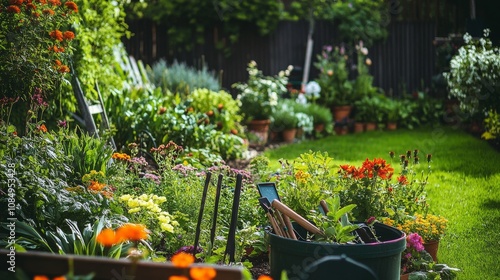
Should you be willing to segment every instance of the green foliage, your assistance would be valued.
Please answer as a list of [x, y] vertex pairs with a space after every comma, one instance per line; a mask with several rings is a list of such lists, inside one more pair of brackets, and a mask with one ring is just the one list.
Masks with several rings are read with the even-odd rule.
[[354, 103], [356, 110], [355, 117], [357, 121], [364, 122], [382, 122], [384, 119], [384, 112], [382, 108], [385, 102], [385, 97], [381, 94], [370, 95], [363, 96], [360, 100], [358, 100]]
[[401, 101], [400, 112], [400, 124], [405, 127], [412, 129], [418, 126], [429, 125], [442, 122], [444, 113], [442, 101], [434, 98], [422, 91], [417, 91], [411, 95], [404, 95]]
[[[89, 99], [97, 99], [97, 94], [94, 88], [96, 83], [99, 83], [101, 91], [105, 98], [110, 89], [121, 89], [123, 80], [113, 70], [116, 64], [114, 50], [121, 45], [122, 36], [129, 35], [125, 21], [124, 5], [126, 1], [77, 0], [76, 2], [79, 6], [80, 14], [80, 18], [74, 25], [77, 38], [75, 49], [74, 64], [83, 89]], [[60, 101], [64, 102], [64, 98]]]
[[332, 197], [328, 197], [325, 201], [328, 207], [329, 212], [325, 215], [320, 213], [311, 215], [312, 220], [319, 229], [323, 231], [324, 235], [315, 236], [316, 240], [326, 242], [343, 244], [354, 240], [357, 237], [351, 233], [359, 227], [348, 222], [348, 215], [357, 205], [352, 204], [341, 207], [340, 202], [340, 198], [337, 194]]
[[450, 72], [443, 74], [448, 83], [449, 92], [449, 96], [456, 98], [460, 101], [460, 108], [469, 114], [480, 113], [485, 113], [491, 109], [496, 109], [500, 108], [500, 85], [497, 74], [500, 72], [500, 49], [494, 46], [488, 37], [489, 35], [489, 28], [484, 31], [484, 37], [477, 40], [472, 38], [469, 34], [464, 34], [464, 39], [465, 45], [460, 48], [457, 53], [450, 62]]
[[108, 249], [104, 247], [96, 242], [96, 237], [104, 227], [105, 219], [101, 218], [92, 225], [86, 224], [82, 232], [76, 223], [70, 220], [65, 220], [70, 232], [66, 233], [61, 229], [58, 226], [55, 231], [51, 231], [42, 229], [38, 231], [27, 223], [16, 221], [16, 244], [30, 250], [46, 251], [58, 254], [69, 254], [93, 256], [104, 256], [117, 259], [128, 255], [128, 249], [132, 247], [132, 243], [115, 245]]
[[236, 88], [239, 94], [237, 99], [241, 102], [241, 106], [245, 121], [247, 122], [251, 120], [266, 120], [270, 118], [274, 111], [278, 103], [278, 100], [281, 95], [287, 92], [286, 86], [288, 82], [288, 77], [292, 68], [289, 66], [287, 70], [281, 72], [275, 76], [264, 76], [261, 70], [259, 70], [255, 61], [251, 61], [248, 65], [247, 70], [249, 75], [247, 83], [235, 83], [231, 87]]
[[339, 0], [331, 4], [331, 9], [333, 13], [333, 18], [337, 24], [341, 36], [341, 40], [351, 43], [355, 43], [362, 41], [368, 46], [372, 45], [374, 41], [385, 38], [387, 35], [387, 26], [391, 17], [386, 10], [386, 3], [382, 0], [353, 0]]
[[308, 114], [312, 116], [315, 125], [318, 124], [324, 124], [326, 129], [326, 127], [331, 127], [333, 123], [333, 118], [332, 113], [330, 109], [321, 105], [314, 103], [308, 105]]
[[185, 63], [178, 63], [176, 60], [172, 65], [167, 65], [166, 61], [162, 59], [153, 64], [153, 66], [147, 70], [148, 77], [155, 86], [162, 88], [163, 93], [168, 91], [188, 95], [195, 90], [203, 88], [213, 91], [220, 91], [220, 86], [218, 81], [214, 74], [208, 71], [207, 67], [205, 66], [198, 70], [192, 67], [187, 66]]
[[291, 100], [280, 100], [275, 110], [272, 115], [272, 125], [271, 129], [275, 131], [281, 131], [287, 129], [292, 129], [298, 127], [298, 119], [294, 110], [291, 103], [296, 103]]
[[487, 140], [496, 139], [500, 136], [500, 116], [496, 111], [492, 110], [488, 111], [488, 115], [484, 121], [486, 131], [483, 133], [481, 137]]
[[349, 105], [353, 99], [352, 92], [353, 88], [352, 83], [349, 79], [349, 72], [347, 64], [347, 57], [344, 51], [344, 48], [335, 47], [333, 50], [331, 46], [325, 46], [323, 49], [322, 54], [317, 56], [317, 62], [313, 64], [320, 72], [316, 82], [321, 86], [321, 93], [317, 102], [325, 106], [329, 106], [336, 105], [334, 106]]
[[304, 217], [308, 215], [310, 210], [317, 209], [319, 202], [332, 194], [335, 188], [332, 158], [328, 157], [328, 153], [310, 152], [302, 154], [291, 162], [280, 160], [281, 164], [280, 177], [274, 178], [277, 182], [277, 186], [284, 202], [293, 210]]

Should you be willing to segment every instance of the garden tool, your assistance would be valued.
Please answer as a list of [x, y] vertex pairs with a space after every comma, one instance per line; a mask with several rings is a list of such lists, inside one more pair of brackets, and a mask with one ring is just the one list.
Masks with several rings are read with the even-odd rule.
[[327, 204], [325, 200], [321, 200], [320, 203], [320, 209], [323, 213], [325, 216], [329, 211]]
[[286, 205], [276, 199], [272, 201], [272, 207], [276, 209], [282, 213], [295, 221], [304, 228], [310, 232], [315, 234], [324, 235], [324, 233], [318, 228], [312, 224], [304, 218], [295, 212]]
[[218, 178], [216, 192], [215, 202], [214, 209], [212, 224], [210, 238], [211, 242], [211, 246], [213, 247], [215, 238], [216, 224], [217, 220], [218, 208], [220, 197], [222, 183], [223, 175], [219, 173]]
[[202, 196], [202, 199], [197, 223], [195, 235], [195, 239], [193, 251], [193, 255], [195, 255], [197, 251], [197, 247], [198, 245], [201, 228], [201, 223], [205, 204], [208, 188], [210, 181], [211, 177], [211, 173], [207, 171], [206, 176], [206, 178]]
[[263, 197], [259, 198], [259, 203], [260, 205], [264, 210], [265, 211], [269, 221], [275, 234], [280, 236], [284, 237], [283, 233], [282, 233], [281, 229], [273, 215], [273, 211], [270, 207], [268, 199], [266, 197]]
[[234, 264], [235, 260], [235, 234], [236, 230], [237, 222], [238, 211], [240, 198], [242, 183], [242, 175], [237, 173], [236, 182], [236, 186], [234, 192], [231, 221], [230, 224], [227, 242], [226, 248], [223, 261], [225, 262], [225, 258], [228, 253], [229, 255], [229, 262]]

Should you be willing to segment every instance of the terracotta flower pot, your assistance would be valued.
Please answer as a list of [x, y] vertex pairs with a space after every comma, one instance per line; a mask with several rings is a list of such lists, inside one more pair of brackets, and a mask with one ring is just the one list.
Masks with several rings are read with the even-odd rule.
[[437, 255], [438, 250], [439, 246], [439, 240], [434, 240], [432, 241], [428, 241], [422, 244], [424, 245], [425, 251], [427, 251], [431, 256], [436, 263], [438, 262]]
[[377, 126], [376, 123], [372, 122], [368, 122], [370, 123], [365, 123], [365, 131], [373, 131], [375, 130]]
[[249, 131], [256, 135], [259, 139], [258, 144], [266, 144], [268, 139], [268, 133], [271, 121], [269, 119], [267, 120], [253, 120], [248, 123], [248, 127]]
[[400, 275], [400, 280], [408, 280], [409, 278], [409, 273], [404, 274]]
[[293, 128], [294, 129], [287, 129], [283, 130], [282, 134], [283, 138], [283, 141], [287, 143], [293, 143], [294, 140], [296, 135], [297, 129]]
[[352, 109], [352, 106], [345, 105], [347, 106], [335, 106], [333, 109], [334, 118], [336, 122], [340, 122], [345, 119], [348, 118]]
[[365, 127], [364, 123], [356, 122], [354, 124], [354, 133], [360, 133], [364, 132], [364, 125]]
[[397, 123], [389, 122], [386, 127], [387, 127], [387, 130], [396, 130], [397, 128]]

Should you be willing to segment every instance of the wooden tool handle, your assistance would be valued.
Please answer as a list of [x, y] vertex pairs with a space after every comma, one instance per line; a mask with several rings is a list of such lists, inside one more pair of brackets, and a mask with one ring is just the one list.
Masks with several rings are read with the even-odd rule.
[[297, 238], [294, 232], [293, 227], [289, 218], [289, 217], [283, 214], [282, 215], [283, 219], [285, 224], [286, 225], [289, 237], [295, 240], [297, 240]]
[[320, 205], [322, 209], [325, 214], [326, 215], [329, 211], [327, 204], [325, 200], [321, 200], [320, 203]]
[[275, 234], [279, 236], [284, 236], [280, 229], [280, 228], [271, 213], [268, 212], [267, 215], [273, 229]]
[[282, 213], [295, 221], [300, 225], [311, 233], [323, 235], [323, 232], [315, 226], [301, 216], [299, 215], [287, 206], [279, 201], [275, 199], [276, 200], [273, 200], [271, 205]]

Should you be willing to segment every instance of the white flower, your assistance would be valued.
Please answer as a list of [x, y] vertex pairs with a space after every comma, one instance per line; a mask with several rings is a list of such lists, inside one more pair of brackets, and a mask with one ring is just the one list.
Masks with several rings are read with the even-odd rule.
[[305, 93], [309, 95], [315, 94], [319, 94], [321, 92], [321, 88], [319, 84], [318, 83], [314, 81], [310, 81], [310, 82], [306, 84], [305, 89]]

